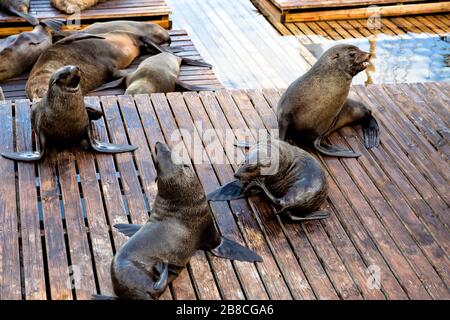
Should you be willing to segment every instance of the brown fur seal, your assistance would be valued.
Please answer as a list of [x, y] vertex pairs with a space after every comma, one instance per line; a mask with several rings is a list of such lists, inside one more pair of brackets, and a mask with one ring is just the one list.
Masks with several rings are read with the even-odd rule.
[[236, 180], [229, 183], [207, 195], [208, 201], [221, 201], [239, 199], [254, 195], [262, 192], [271, 202], [277, 210], [276, 214], [282, 214], [288, 217], [293, 221], [299, 221], [323, 219], [329, 216], [329, 212], [319, 210], [327, 196], [327, 184], [324, 170], [318, 161], [306, 151], [282, 141], [273, 139], [266, 142], [261, 142], [252, 147], [235, 174]]
[[30, 0], [0, 0], [0, 8], [4, 10], [5, 11], [9, 12], [21, 17], [22, 18], [31, 24], [31, 25], [36, 26], [39, 24], [39, 20], [35, 17], [29, 14]]
[[325, 155], [343, 157], [356, 157], [360, 154], [351, 151], [321, 143], [323, 139], [332, 132], [351, 123], [360, 122], [363, 126], [366, 148], [378, 147], [379, 141], [379, 130], [377, 122], [368, 108], [361, 103], [348, 98], [352, 78], [367, 67], [370, 58], [370, 54], [362, 51], [357, 47], [350, 45], [336, 45], [325, 52], [308, 72], [293, 82], [279, 100], [277, 115], [281, 139], [287, 141], [289, 132], [294, 134], [295, 138], [303, 142], [312, 143], [317, 150]]
[[80, 67], [83, 76], [81, 82], [82, 93], [86, 94], [104, 84], [110, 79], [123, 78], [125, 69], [140, 55], [142, 49], [150, 49], [159, 52], [165, 51], [149, 37], [127, 32], [111, 32], [97, 35], [81, 32], [69, 36], [57, 42], [42, 54], [34, 66], [26, 84], [26, 92], [29, 99], [34, 100], [43, 97], [48, 89], [46, 84], [55, 71], [65, 65], [76, 65]]
[[172, 153], [168, 146], [158, 142], [155, 147], [158, 190], [151, 215], [147, 223], [142, 226], [123, 224], [114, 226], [122, 232], [131, 237], [116, 253], [111, 266], [111, 273], [114, 291], [117, 296], [122, 299], [157, 299], [165, 290], [169, 283], [175, 279], [186, 265], [197, 250], [208, 250], [217, 256], [233, 260], [248, 261], [262, 261], [261, 257], [252, 251], [227, 238], [221, 237], [213, 222], [211, 210], [206, 200], [204, 190], [192, 167], [174, 160]]
[[90, 121], [98, 119], [104, 114], [92, 107], [86, 105], [80, 87], [81, 73], [79, 67], [73, 66], [65, 66], [55, 72], [52, 77], [48, 86], [48, 91], [45, 97], [40, 101], [32, 106], [31, 111], [31, 123], [40, 145], [40, 151], [32, 152], [31, 151], [19, 152], [2, 153], [2, 156], [13, 160], [26, 161], [37, 161], [41, 159], [45, 153], [47, 147], [50, 145], [61, 148], [77, 144], [87, 140], [94, 151], [105, 153], [116, 153], [132, 151], [137, 148], [129, 145], [121, 145], [109, 144], [95, 140], [92, 135], [91, 130]]
[[77, 12], [80, 12], [96, 5], [99, 3], [109, 1], [107, 0], [51, 0], [51, 4], [56, 8], [61, 11], [67, 14], [73, 14]]
[[59, 31], [63, 24], [61, 21], [53, 20], [46, 20], [35, 27], [31, 32], [23, 32], [19, 34], [10, 36], [0, 40], [0, 81], [2, 81], [18, 76], [26, 71], [33, 66], [41, 54], [52, 45], [52, 36], [47, 26], [55, 31]]
[[[176, 91], [178, 86], [178, 91], [187, 90], [191, 91], [210, 90], [214, 88], [191, 85], [178, 79], [181, 64], [191, 64], [195, 60], [190, 60], [176, 56], [170, 53], [162, 53], [150, 57], [141, 62], [137, 69], [126, 77], [126, 94], [130, 95], [139, 94], [164, 93]], [[204, 63], [198, 62], [200, 66]]]

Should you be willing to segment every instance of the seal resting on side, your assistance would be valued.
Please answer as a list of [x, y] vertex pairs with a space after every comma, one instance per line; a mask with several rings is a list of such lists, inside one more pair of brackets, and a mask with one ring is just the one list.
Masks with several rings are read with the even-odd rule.
[[[157, 299], [165, 290], [170, 282], [176, 278], [197, 250], [210, 250], [214, 255], [228, 259], [254, 262], [263, 260], [256, 253], [220, 235], [214, 224], [210, 207], [207, 202], [203, 188], [192, 167], [174, 160], [172, 152], [167, 145], [158, 142], [155, 147], [158, 190], [152, 212], [147, 223], [143, 225], [122, 224], [114, 226], [131, 238], [119, 249], [114, 258], [111, 267], [112, 282], [115, 294], [122, 299]], [[100, 296], [94, 296], [94, 298], [101, 299], [106, 297]]]
[[365, 146], [370, 149], [379, 145], [379, 128], [376, 120], [369, 109], [361, 103], [348, 97], [352, 78], [367, 67], [369, 63], [370, 54], [362, 51], [354, 45], [335, 45], [324, 53], [308, 72], [293, 82], [282, 96], [278, 104], [277, 116], [279, 127], [279, 138], [286, 141], [290, 138], [303, 142], [312, 143], [316, 150], [326, 155], [342, 157], [357, 157], [361, 154], [352, 151], [325, 144], [321, 141], [330, 133], [344, 126], [358, 122], [363, 125]]
[[329, 212], [319, 210], [327, 196], [327, 185], [325, 171], [317, 160], [304, 150], [283, 141], [273, 139], [253, 145], [235, 174], [237, 179], [207, 195], [208, 201], [223, 201], [243, 198], [262, 193], [272, 204], [276, 210], [276, 214], [282, 214], [292, 221], [300, 221], [322, 219], [329, 217]]
[[61, 21], [48, 19], [43, 21], [39, 24], [30, 32], [23, 32], [19, 34], [10, 36], [0, 40], [0, 82], [20, 75], [32, 67], [41, 54], [52, 45], [52, 36], [48, 28], [58, 32], [63, 24]]
[[24, 161], [39, 161], [44, 155], [48, 146], [53, 146], [59, 148], [64, 148], [73, 145], [79, 144], [87, 140], [91, 148], [98, 152], [105, 153], [118, 153], [132, 151], [137, 148], [130, 145], [119, 145], [100, 142], [94, 139], [91, 130], [90, 121], [99, 119], [104, 113], [90, 106], [86, 105], [80, 87], [80, 83], [81, 77], [80, 68], [75, 66], [65, 66], [54, 73], [48, 85], [48, 91], [45, 97], [40, 101], [34, 104], [31, 109], [31, 122], [33, 129], [36, 134], [40, 147], [40, 151], [31, 151], [2, 153], [2, 156], [13, 160]]
[[29, 14], [30, 0], [0, 0], [0, 8], [6, 11], [14, 14], [22, 18], [31, 24], [31, 25], [36, 26], [39, 24], [39, 20], [35, 17]]
[[84, 95], [104, 84], [111, 79], [123, 78], [127, 73], [125, 69], [140, 55], [143, 49], [158, 53], [166, 50], [153, 41], [151, 37], [144, 36], [134, 33], [117, 31], [101, 34], [93, 34], [82, 32], [71, 35], [57, 42], [41, 55], [31, 71], [29, 78], [26, 84], [26, 89], [27, 97], [33, 100], [43, 97], [47, 90], [47, 83], [54, 72], [63, 66], [68, 65], [75, 65], [80, 67], [83, 76], [81, 82], [81, 88]]

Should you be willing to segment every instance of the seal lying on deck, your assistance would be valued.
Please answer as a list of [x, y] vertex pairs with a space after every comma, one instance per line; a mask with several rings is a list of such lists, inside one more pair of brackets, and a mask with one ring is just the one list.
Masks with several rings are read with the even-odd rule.
[[61, 11], [67, 14], [73, 14], [84, 10], [94, 6], [100, 3], [108, 1], [109, 0], [51, 0], [51, 4], [56, 8]]
[[368, 108], [359, 102], [348, 98], [352, 78], [367, 67], [369, 63], [370, 54], [362, 51], [357, 47], [350, 45], [336, 45], [325, 52], [308, 72], [293, 82], [279, 100], [277, 115], [279, 127], [279, 138], [286, 141], [289, 137], [287, 133], [292, 134], [291, 138], [305, 142], [312, 143], [317, 150], [325, 155], [343, 157], [359, 157], [359, 153], [321, 143], [323, 139], [332, 132], [351, 123], [360, 122], [363, 126], [366, 148], [372, 148], [379, 145], [379, 128], [377, 122]]
[[[197, 250], [208, 250], [217, 256], [233, 260], [248, 261], [262, 261], [261, 257], [252, 251], [227, 238], [221, 237], [214, 224], [211, 211], [205, 197], [204, 190], [193, 169], [190, 165], [175, 162], [171, 150], [165, 144], [158, 142], [155, 147], [158, 190], [153, 209], [148, 222], [142, 226], [123, 224], [114, 226], [122, 232], [131, 237], [116, 253], [111, 266], [112, 281], [115, 294], [122, 299], [157, 299], [165, 290], [169, 283], [175, 279], [186, 265]], [[104, 298], [100, 296], [93, 296], [97, 298]]]
[[[162, 53], [150, 57], [141, 62], [137, 69], [126, 77], [126, 84], [127, 88], [125, 94], [131, 95], [138, 94], [164, 93], [176, 91], [177, 86], [179, 91], [186, 90], [193, 91], [208, 90], [215, 89], [207, 87], [191, 85], [178, 79], [181, 64], [186, 64], [187, 60], [184, 58], [178, 57], [170, 53]], [[191, 63], [193, 60], [189, 60]], [[204, 66], [210, 66], [206, 64]]]
[[61, 21], [55, 20], [44, 20], [33, 29], [33, 31], [20, 33], [16, 35], [12, 35], [4, 39], [0, 39], [0, 82], [20, 75], [32, 66], [43, 52], [49, 48], [52, 44], [52, 36], [47, 26], [55, 31], [59, 31], [63, 24]]
[[127, 68], [141, 53], [142, 48], [143, 49], [159, 52], [167, 51], [153, 41], [152, 37], [128, 32], [117, 32], [119, 31], [100, 34], [91, 34], [82, 32], [71, 35], [57, 42], [41, 55], [32, 70], [26, 85], [26, 92], [29, 99], [34, 100], [43, 97], [47, 89], [46, 82], [47, 84], [51, 76], [56, 70], [65, 65], [76, 65], [80, 67], [83, 77], [81, 81], [81, 88], [83, 93], [86, 94], [102, 85], [112, 79], [122, 78], [126, 73], [123, 69]]
[[90, 121], [99, 119], [104, 114], [92, 107], [86, 105], [80, 87], [80, 83], [81, 75], [79, 67], [73, 66], [65, 66], [54, 73], [48, 86], [48, 91], [45, 97], [40, 101], [32, 106], [31, 111], [31, 123], [40, 144], [40, 151], [33, 152], [31, 151], [2, 153], [2, 156], [13, 160], [24, 161], [39, 161], [43, 156], [48, 146], [51, 145], [55, 147], [62, 148], [88, 140], [89, 144], [95, 151], [103, 153], [118, 153], [132, 151], [137, 148], [129, 145], [120, 145], [110, 144], [98, 141], [93, 138], [91, 130]]
[[229, 183], [206, 196], [209, 201], [221, 201], [238, 199], [262, 193], [269, 199], [277, 211], [276, 214], [282, 214], [288, 217], [293, 221], [299, 221], [323, 219], [329, 216], [329, 212], [318, 210], [327, 196], [327, 184], [324, 170], [318, 161], [307, 152], [286, 142], [272, 139], [268, 141], [259, 143], [252, 147], [235, 174], [236, 180]]
[[0, 9], [4, 10], [4, 11], [12, 13], [22, 18], [28, 22], [32, 25], [35, 26], [39, 25], [39, 20], [35, 17], [29, 14], [30, 0], [0, 0]]

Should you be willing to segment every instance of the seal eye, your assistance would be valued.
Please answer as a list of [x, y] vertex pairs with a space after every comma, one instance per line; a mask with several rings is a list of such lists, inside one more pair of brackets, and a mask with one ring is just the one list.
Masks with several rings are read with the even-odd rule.
[[351, 52], [350, 54], [349, 52], [349, 55], [351, 58], [355, 58], [356, 57], [356, 53], [355, 52]]

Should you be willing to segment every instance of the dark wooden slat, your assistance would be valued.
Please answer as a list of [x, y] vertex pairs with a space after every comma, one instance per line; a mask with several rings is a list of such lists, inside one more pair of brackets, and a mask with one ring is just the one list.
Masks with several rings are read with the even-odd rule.
[[[14, 162], [2, 157], [0, 159], [0, 254], [1, 275], [0, 292], [0, 299], [11, 300], [21, 299], [22, 294], [21, 290], [20, 269], [18, 220], [15, 190], [15, 183]], [[12, 130], [13, 126], [12, 105], [10, 101], [0, 101], [0, 121], [2, 124], [0, 132], [0, 152], [10, 152], [14, 151]]]
[[[43, 250], [38, 208], [35, 171], [35, 164], [20, 162], [17, 165], [18, 169], [19, 197], [20, 210], [21, 234], [23, 258], [23, 274], [26, 300], [43, 299], [47, 299], [46, 289]], [[28, 101], [16, 101], [15, 105], [16, 125], [16, 130], [15, 134], [16, 140], [16, 151], [32, 150], [32, 136], [30, 118], [30, 106]]]

